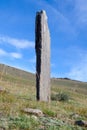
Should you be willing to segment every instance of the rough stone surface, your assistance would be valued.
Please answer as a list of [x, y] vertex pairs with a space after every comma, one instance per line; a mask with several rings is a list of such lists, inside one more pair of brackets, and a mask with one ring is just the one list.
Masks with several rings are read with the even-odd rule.
[[36, 21], [35, 36], [35, 41], [36, 45], [35, 43], [36, 55], [36, 86], [37, 94], [36, 92], [37, 98], [37, 100], [44, 101], [50, 101], [50, 36], [47, 22], [47, 18], [46, 13], [45, 11], [40, 11], [42, 12], [37, 12], [36, 17]]
[[5, 130], [5, 128], [0, 128], [0, 130]]
[[27, 108], [26, 107], [23, 111], [28, 114], [30, 114], [38, 116], [43, 116], [43, 115], [42, 111], [38, 109]]

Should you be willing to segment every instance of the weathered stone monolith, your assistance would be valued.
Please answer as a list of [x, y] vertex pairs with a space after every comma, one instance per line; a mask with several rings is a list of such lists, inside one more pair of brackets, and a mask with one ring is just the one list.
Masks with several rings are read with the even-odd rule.
[[36, 57], [36, 96], [37, 100], [44, 101], [50, 101], [50, 36], [48, 27], [47, 20], [46, 12], [44, 11], [39, 11], [41, 12], [37, 12], [36, 17], [36, 21], [35, 25], [36, 23], [35, 32], [35, 41]]

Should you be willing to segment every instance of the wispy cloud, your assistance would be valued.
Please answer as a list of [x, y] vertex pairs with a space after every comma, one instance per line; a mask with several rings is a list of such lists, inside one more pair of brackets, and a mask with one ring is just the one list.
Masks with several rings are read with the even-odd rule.
[[67, 77], [72, 79], [82, 81], [86, 81], [87, 83], [87, 51], [86, 47], [85, 49], [80, 48], [82, 47], [77, 46], [73, 46], [75, 45], [71, 46], [67, 48], [63, 49], [65, 50], [60, 50], [58, 51], [57, 49], [57, 54], [55, 55], [59, 55], [60, 59], [58, 59], [58, 64], [55, 60], [56, 66], [53, 68], [52, 66], [52, 76], [57, 77]]
[[3, 43], [9, 44], [16, 47], [17, 48], [24, 49], [25, 48], [34, 47], [34, 43], [35, 42], [22, 39], [18, 39], [6, 36], [0, 36], [0, 43], [4, 44]]
[[[77, 80], [82, 81], [86, 81], [87, 83], [87, 67], [85, 67], [84, 68], [84, 64], [83, 66], [75, 67], [77, 68], [72, 68], [70, 72], [68, 73], [68, 77], [71, 77], [69, 78]], [[87, 63], [86, 65], [87, 66]]]
[[[73, 34], [71, 35], [73, 36], [77, 35], [76, 29], [75, 28], [71, 22], [71, 21], [67, 16], [66, 14], [65, 16], [65, 12], [59, 10], [61, 9], [57, 8], [57, 5], [56, 7], [50, 4], [48, 3], [50, 2], [43, 1], [45, 2], [42, 1], [41, 3], [43, 7], [44, 5], [44, 7], [48, 13], [49, 14], [49, 18], [52, 26], [54, 27], [56, 32], [60, 31], [61, 32], [65, 33], [69, 35], [69, 34]], [[56, 5], [61, 3], [57, 1], [53, 1], [57, 4]], [[52, 20], [52, 15], [54, 17]], [[56, 26], [57, 25], [59, 26]]]
[[[62, 31], [66, 31], [64, 32], [69, 33], [74, 35], [78, 35], [78, 30], [79, 32], [78, 28], [85, 28], [83, 27], [87, 26], [87, 0], [65, 0], [65, 3], [62, 3], [61, 1], [62, 5], [62, 11], [61, 13], [60, 9], [53, 7], [53, 5], [51, 5], [47, 4], [48, 8], [49, 9], [54, 13], [55, 21], [57, 21], [59, 26], [58, 28]], [[55, 3], [60, 5], [60, 3], [59, 1], [55, 0], [54, 1]], [[70, 13], [68, 10], [71, 5], [71, 8]], [[66, 13], [67, 11], [67, 15]]]
[[[73, 19], [75, 23], [73, 24], [77, 24], [77, 27], [79, 23], [79, 25], [83, 24], [81, 25], [87, 25], [87, 0], [65, 0], [65, 2], [64, 4], [62, 3], [64, 9], [64, 6], [66, 10], [65, 11], [68, 9], [69, 9], [70, 5], [72, 8], [70, 9], [73, 9], [69, 11], [71, 12], [67, 12], [68, 16], [67, 14], [68, 17], [69, 13], [71, 13], [71, 18], [70, 16], [71, 20], [69, 19], [68, 18], [69, 23], [72, 19], [73, 22]], [[57, 0], [53, 0], [57, 3], [58, 5], [58, 1]]]
[[14, 52], [10, 53], [10, 54], [13, 58], [20, 59], [22, 58], [22, 54]]
[[0, 49], [0, 57], [7, 57], [11, 58], [20, 59], [22, 58], [22, 54], [15, 52], [8, 52], [2, 49]]
[[6, 56], [7, 54], [7, 52], [2, 49], [0, 49], [0, 56]]
[[86, 81], [87, 83], [87, 52], [86, 54], [85, 50], [83, 54], [80, 54], [80, 60], [77, 59], [78, 63], [72, 63], [74, 64], [71, 68], [70, 70], [66, 75], [72, 79], [74, 79], [82, 81]]
[[75, 0], [74, 14], [74, 18], [73, 16], [74, 20], [75, 18], [76, 26], [80, 28], [87, 26], [87, 0]]

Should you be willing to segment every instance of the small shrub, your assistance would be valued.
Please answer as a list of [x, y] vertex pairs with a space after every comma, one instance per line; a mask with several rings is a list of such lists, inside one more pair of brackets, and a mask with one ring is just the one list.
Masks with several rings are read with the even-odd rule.
[[44, 115], [45, 114], [51, 117], [55, 117], [56, 116], [56, 112], [53, 111], [48, 109], [45, 109], [44, 111]]
[[53, 94], [51, 95], [51, 99], [57, 101], [68, 101], [69, 100], [69, 96], [65, 93], [60, 93], [56, 94], [55, 95]]

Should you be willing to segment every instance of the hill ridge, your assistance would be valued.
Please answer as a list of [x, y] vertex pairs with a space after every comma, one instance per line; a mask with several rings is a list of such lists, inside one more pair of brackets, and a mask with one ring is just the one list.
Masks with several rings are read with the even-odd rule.
[[35, 78], [35, 74], [31, 73], [21, 69], [14, 67], [4, 64], [0, 64], [0, 73], [3, 75], [9, 75], [13, 77], [14, 76], [15, 77], [19, 77], [25, 79], [27, 79], [31, 77], [32, 79], [32, 77]]

